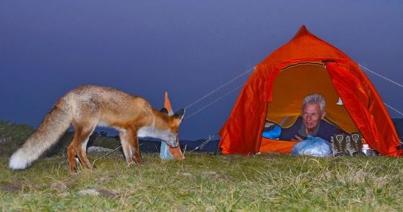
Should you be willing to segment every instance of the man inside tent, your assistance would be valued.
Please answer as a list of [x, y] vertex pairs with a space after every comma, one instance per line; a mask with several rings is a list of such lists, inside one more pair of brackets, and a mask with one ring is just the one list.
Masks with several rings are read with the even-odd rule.
[[331, 141], [331, 136], [343, 132], [342, 130], [322, 119], [326, 116], [325, 108], [326, 104], [325, 99], [322, 95], [318, 94], [313, 94], [305, 97], [303, 103], [301, 116], [296, 121], [290, 128], [283, 128], [279, 140], [287, 140], [300, 141], [304, 140], [308, 136], [319, 137], [328, 141]]

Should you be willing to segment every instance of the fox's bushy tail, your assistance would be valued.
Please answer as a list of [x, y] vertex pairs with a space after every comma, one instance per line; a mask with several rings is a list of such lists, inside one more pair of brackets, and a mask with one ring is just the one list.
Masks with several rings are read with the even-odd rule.
[[9, 167], [12, 169], [24, 169], [31, 165], [31, 163], [37, 159], [48, 149], [59, 140], [59, 138], [63, 135], [70, 125], [72, 120], [71, 114], [69, 110], [62, 101], [59, 101], [46, 116], [45, 118], [38, 128], [26, 141], [21, 148], [16, 151], [11, 157], [9, 163]]

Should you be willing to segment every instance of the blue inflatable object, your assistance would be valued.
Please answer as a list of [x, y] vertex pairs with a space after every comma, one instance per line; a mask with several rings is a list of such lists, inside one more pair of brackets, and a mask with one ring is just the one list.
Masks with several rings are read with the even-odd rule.
[[280, 137], [281, 133], [281, 127], [278, 125], [273, 125], [269, 127], [264, 129], [263, 134], [262, 132], [262, 136], [265, 138], [272, 139], [278, 139]]
[[319, 137], [315, 137], [309, 136], [306, 139], [300, 142], [295, 145], [292, 151], [292, 155], [296, 156], [301, 155], [311, 156], [318, 157], [325, 157], [332, 156], [331, 144], [327, 141]]
[[170, 160], [174, 159], [169, 150], [169, 146], [164, 142], [162, 140], [160, 150], [160, 158], [163, 160]]

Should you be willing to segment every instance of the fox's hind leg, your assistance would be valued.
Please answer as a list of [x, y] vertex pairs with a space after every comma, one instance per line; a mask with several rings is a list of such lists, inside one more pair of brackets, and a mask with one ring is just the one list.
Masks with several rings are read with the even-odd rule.
[[88, 129], [81, 132], [83, 132], [81, 135], [80, 139], [81, 143], [81, 147], [78, 152], [78, 156], [82, 164], [85, 168], [92, 169], [93, 167], [89, 160], [88, 160], [86, 152], [87, 146], [87, 144], [89, 140], [90, 135], [91, 135], [95, 128], [95, 125], [92, 129]]
[[89, 161], [86, 154], [86, 148], [89, 138], [96, 126], [97, 125], [86, 125], [86, 127], [78, 126], [80, 125], [73, 125], [75, 129], [75, 130], [73, 139], [67, 150], [67, 154], [70, 172], [74, 172], [77, 171], [77, 164], [75, 158], [76, 157], [78, 157], [80, 162], [83, 166], [85, 168], [92, 169], [92, 165]]

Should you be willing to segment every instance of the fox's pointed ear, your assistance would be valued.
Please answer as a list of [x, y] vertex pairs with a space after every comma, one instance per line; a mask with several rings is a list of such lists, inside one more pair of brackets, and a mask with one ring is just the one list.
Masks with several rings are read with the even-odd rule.
[[168, 114], [168, 110], [164, 107], [160, 109], [160, 112]]
[[182, 109], [178, 110], [176, 113], [175, 111], [174, 117], [180, 119], [180, 121], [182, 121], [184, 117], [185, 113], [185, 109]]

